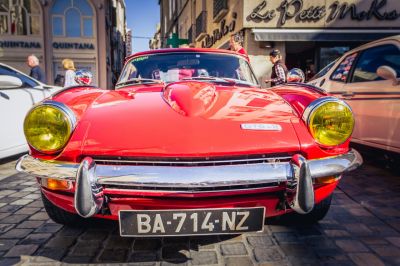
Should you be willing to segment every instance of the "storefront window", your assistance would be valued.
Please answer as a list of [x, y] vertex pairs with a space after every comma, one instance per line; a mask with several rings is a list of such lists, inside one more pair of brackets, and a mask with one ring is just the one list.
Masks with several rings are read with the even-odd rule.
[[41, 16], [40, 7], [37, 2], [37, 0], [0, 0], [0, 34], [23, 35], [39, 35], [41, 27]]
[[94, 18], [93, 10], [87, 0], [72, 0], [68, 1], [60, 0], [56, 0], [53, 6], [51, 11], [52, 15], [53, 36], [78, 37], [93, 37], [93, 16]]

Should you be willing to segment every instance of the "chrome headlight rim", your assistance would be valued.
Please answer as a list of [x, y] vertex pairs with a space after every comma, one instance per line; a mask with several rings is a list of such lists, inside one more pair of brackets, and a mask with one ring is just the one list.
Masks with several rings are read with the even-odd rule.
[[308, 105], [303, 113], [302, 118], [302, 119], [305, 123], [307, 126], [309, 132], [310, 130], [310, 123], [311, 118], [313, 115], [318, 109], [318, 108], [327, 103], [338, 103], [343, 105], [349, 109], [353, 116], [353, 126], [352, 130], [347, 139], [340, 143], [335, 145], [327, 145], [323, 143], [318, 142], [318, 140], [313, 136], [314, 140], [321, 146], [323, 147], [330, 148], [335, 147], [341, 145], [350, 139], [354, 131], [355, 123], [354, 114], [351, 107], [344, 101], [332, 96], [325, 96], [327, 97], [322, 97], [315, 100]]
[[[34, 106], [30, 109], [25, 117], [24, 124], [25, 126], [25, 121], [29, 114], [35, 110], [44, 106], [49, 106], [59, 110], [60, 111], [64, 114], [71, 129], [69, 134], [68, 139], [70, 138], [75, 129], [77, 124], [77, 120], [75, 115], [73, 111], [66, 105], [60, 102], [55, 101], [51, 100], [47, 100], [45, 101], [40, 103]], [[60, 148], [56, 150], [48, 151], [41, 150], [37, 148], [29, 142], [27, 138], [26, 138], [29, 145], [31, 147], [37, 152], [50, 155], [58, 153], [65, 147], [68, 142], [68, 141], [61, 147]]]

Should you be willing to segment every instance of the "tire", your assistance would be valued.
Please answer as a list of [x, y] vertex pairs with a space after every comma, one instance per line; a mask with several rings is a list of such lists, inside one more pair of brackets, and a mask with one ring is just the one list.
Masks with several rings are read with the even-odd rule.
[[300, 220], [303, 223], [309, 224], [313, 224], [316, 223], [324, 218], [328, 212], [330, 208], [332, 199], [332, 193], [331, 195], [315, 205], [311, 212], [307, 214], [296, 214], [296, 218]]
[[46, 198], [42, 191], [42, 200], [46, 211], [48, 215], [54, 222], [68, 226], [72, 227], [76, 227], [84, 225], [87, 223], [87, 219], [83, 218], [77, 214], [74, 214], [66, 211], [56, 206]]

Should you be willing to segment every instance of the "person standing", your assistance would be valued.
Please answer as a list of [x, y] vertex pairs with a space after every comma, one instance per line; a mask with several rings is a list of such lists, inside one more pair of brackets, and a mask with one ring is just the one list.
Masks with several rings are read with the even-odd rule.
[[243, 47], [243, 38], [241, 34], [237, 33], [236, 34], [232, 34], [230, 38], [230, 50], [235, 51], [245, 56], [249, 62], [249, 60], [248, 55], [246, 50]]
[[282, 61], [282, 57], [280, 51], [276, 49], [275, 49], [270, 52], [269, 59], [272, 64], [273, 64], [271, 76], [271, 79], [269, 79], [265, 80], [266, 83], [271, 82], [271, 87], [282, 84], [287, 82], [287, 78], [288, 70], [284, 63]]
[[39, 65], [39, 60], [36, 56], [32, 54], [33, 55], [28, 56], [27, 60], [27, 64], [31, 69], [29, 76], [43, 83], [47, 83], [46, 80], [45, 76], [42, 70]]
[[74, 62], [70, 59], [64, 59], [62, 62], [62, 64], [65, 70], [66, 70], [64, 80], [64, 87], [67, 87], [79, 85], [75, 82], [75, 71]]

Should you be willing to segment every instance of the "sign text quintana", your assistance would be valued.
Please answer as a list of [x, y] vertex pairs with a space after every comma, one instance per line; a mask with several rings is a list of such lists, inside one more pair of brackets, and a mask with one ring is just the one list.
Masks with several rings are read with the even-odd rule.
[[302, 22], [316, 22], [326, 17], [326, 23], [337, 19], [342, 20], [348, 18], [357, 21], [361, 21], [370, 20], [374, 18], [380, 21], [386, 20], [391, 21], [400, 18], [400, 11], [395, 10], [389, 11], [382, 11], [381, 9], [387, 4], [387, 0], [373, 0], [368, 10], [360, 10], [355, 3], [350, 4], [346, 2], [335, 1], [327, 7], [323, 5], [319, 6], [311, 6], [304, 8], [303, 0], [285, 0], [275, 9], [267, 9], [267, 0], [263, 0], [247, 17], [247, 21], [262, 22], [268, 22], [278, 16], [279, 16], [277, 23], [279, 27], [285, 25], [286, 21], [293, 18], [297, 21]]
[[205, 39], [202, 43], [202, 47], [210, 48], [213, 45], [224, 36], [225, 36], [229, 33], [234, 31], [235, 29], [237, 15], [238, 14], [234, 13], [232, 15], [233, 19], [230, 24], [226, 25], [226, 19], [221, 20], [220, 25], [220, 27], [214, 30], [212, 35], [208, 34], [206, 35]]
[[86, 49], [93, 50], [95, 49], [93, 44], [89, 43], [71, 43], [57, 42], [53, 42], [52, 46], [53, 46], [54, 49], [77, 49], [81, 50]]
[[35, 42], [17, 41], [0, 41], [0, 48], [27, 48], [32, 49], [32, 48], [36, 49], [40, 49], [41, 48], [41, 44], [39, 42]]

